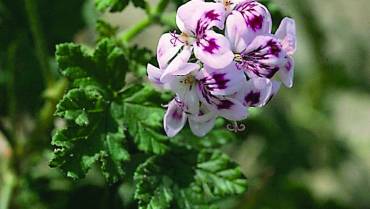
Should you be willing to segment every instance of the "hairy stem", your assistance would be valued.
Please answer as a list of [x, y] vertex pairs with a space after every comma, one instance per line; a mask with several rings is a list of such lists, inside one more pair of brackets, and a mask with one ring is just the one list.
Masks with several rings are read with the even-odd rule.
[[43, 34], [40, 22], [39, 12], [38, 9], [37, 0], [25, 0], [25, 6], [28, 19], [33, 39], [35, 45], [36, 55], [42, 71], [44, 82], [47, 87], [50, 87], [53, 83], [54, 80], [51, 73], [50, 68], [48, 61], [48, 53], [45, 41], [45, 38]]
[[149, 10], [148, 16], [132, 27], [128, 29], [121, 34], [119, 38], [123, 43], [127, 43], [139, 34], [149, 26], [155, 23], [159, 23], [161, 19], [161, 17], [164, 11], [169, 3], [169, 0], [161, 0], [154, 9], [153, 9], [149, 7], [148, 12]]
[[144, 19], [140, 21], [140, 22], [123, 33], [120, 37], [120, 38], [122, 41], [122, 42], [126, 43], [132, 39], [138, 34], [140, 33], [146, 28], [153, 23], [152, 19], [149, 17], [145, 17]]

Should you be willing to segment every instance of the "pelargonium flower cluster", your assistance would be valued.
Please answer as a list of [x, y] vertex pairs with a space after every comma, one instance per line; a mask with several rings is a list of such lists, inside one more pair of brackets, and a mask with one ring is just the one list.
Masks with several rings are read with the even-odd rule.
[[[294, 62], [292, 56], [296, 48], [296, 42], [295, 21], [290, 18], [284, 18], [274, 35], [271, 30], [272, 26], [271, 15], [265, 6], [254, 0], [217, 0], [213, 2], [206, 2], [202, 0], [191, 0], [177, 9], [176, 22], [181, 33], [166, 33], [161, 36], [157, 49], [158, 68], [148, 63], [147, 71], [149, 80], [157, 86], [163, 89], [171, 91], [176, 95], [168, 105], [168, 109], [164, 117], [164, 128], [167, 135], [172, 137], [179, 133], [188, 120], [192, 132], [198, 136], [204, 136], [213, 128], [216, 118], [221, 117], [233, 121], [238, 121], [246, 119], [248, 114], [248, 107], [263, 107], [277, 93], [280, 87], [280, 81], [286, 86], [292, 88]], [[276, 80], [277, 75], [281, 80]]]

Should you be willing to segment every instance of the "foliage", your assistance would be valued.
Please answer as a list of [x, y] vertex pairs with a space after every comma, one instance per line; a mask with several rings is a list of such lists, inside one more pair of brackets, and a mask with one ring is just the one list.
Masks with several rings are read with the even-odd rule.
[[189, 152], [189, 150], [180, 150], [176, 149], [163, 156], [154, 156], [149, 159], [138, 167], [134, 177], [137, 182], [137, 189], [134, 197], [139, 200], [139, 204], [140, 208], [200, 208], [216, 207], [211, 205], [213, 201], [221, 199], [226, 196], [240, 194], [244, 192], [246, 187], [246, 181], [240, 171], [240, 168], [225, 155], [218, 151], [203, 150], [195, 152]]
[[[159, 24], [165, 28], [173, 28], [174, 18], [173, 11], [186, 0], [163, 0], [156, 6], [144, 0], [26, 0], [1, 0], [0, 5], [0, 118], [0, 208], [46, 208], [50, 209], [81, 208], [98, 209], [102, 208], [155, 209], [177, 208], [182, 209], [236, 208], [240, 209], [285, 208], [318, 208], [339, 209], [367, 208], [369, 198], [350, 194], [345, 186], [340, 187], [348, 198], [343, 201], [338, 197], [320, 198], [310, 189], [314, 183], [301, 177], [320, 169], [327, 169], [339, 174], [342, 170], [341, 166], [353, 153], [334, 127], [330, 107], [327, 103], [334, 89], [350, 89], [368, 93], [368, 76], [362, 74], [350, 75], [341, 58], [333, 59], [325, 32], [308, 1], [304, 0], [290, 2], [296, 13], [300, 16], [312, 50], [313, 64], [305, 68], [301, 63], [297, 63], [297, 85], [289, 95], [280, 95], [267, 111], [250, 116], [247, 122], [247, 131], [237, 134], [227, 131], [225, 120], [218, 120], [213, 131], [201, 138], [195, 137], [187, 127], [175, 138], [167, 138], [163, 131], [163, 105], [168, 103], [172, 95], [167, 92], [161, 93], [146, 83], [146, 63], [157, 65], [154, 53], [150, 49], [132, 43], [132, 39], [151, 25]], [[103, 14], [88, 11], [90, 2], [101, 12], [121, 12], [130, 4], [140, 9], [145, 9], [148, 16], [136, 26], [121, 29], [101, 19]], [[284, 14], [271, 0], [261, 0], [273, 14], [275, 30]], [[98, 15], [96, 28], [86, 28], [85, 12]], [[96, 31], [96, 43], [83, 37], [90, 31]], [[366, 195], [367, 187], [365, 179], [357, 190]], [[359, 52], [362, 61], [366, 59], [364, 49]], [[307, 76], [308, 68], [314, 71]], [[244, 173], [251, 177], [247, 182]], [[366, 68], [359, 63], [358, 68]]]
[[[121, 180], [125, 173], [125, 165], [131, 160], [130, 156], [140, 151], [154, 155], [149, 157], [144, 163], [138, 166], [135, 176], [138, 185], [135, 196], [141, 208], [169, 208], [175, 199], [179, 208], [188, 208], [186, 201], [193, 202], [192, 198], [196, 194], [200, 205], [205, 203], [202, 198], [209, 197], [222, 197], [230, 195], [241, 194], [246, 188], [246, 182], [237, 165], [231, 162], [227, 156], [217, 151], [193, 151], [202, 149], [202, 143], [195, 147], [190, 146], [180, 154], [174, 152], [178, 145], [182, 145], [180, 140], [171, 141], [160, 131], [162, 126], [163, 110], [151, 102], [158, 94], [154, 89], [146, 85], [125, 85], [125, 74], [147, 60], [136, 60], [132, 53], [136, 54], [146, 51], [137, 47], [129, 48], [116, 45], [114, 39], [104, 38], [98, 42], [94, 53], [82, 46], [74, 44], [61, 44], [57, 46], [56, 58], [61, 74], [71, 82], [71, 88], [65, 94], [57, 106], [55, 115], [66, 120], [66, 127], [58, 130], [54, 134], [52, 143], [55, 147], [55, 155], [50, 164], [53, 167], [61, 168], [66, 175], [75, 179], [84, 177], [94, 164], [98, 164], [101, 168], [104, 177], [111, 184]], [[222, 137], [223, 132], [217, 130], [211, 134], [214, 138]], [[178, 159], [187, 156], [194, 159], [184, 159], [185, 164], [179, 164]], [[137, 149], [130, 149], [129, 144], [133, 140]], [[173, 176], [177, 173], [182, 173], [180, 178]], [[188, 176], [188, 182], [184, 182], [183, 176]], [[152, 180], [146, 179], [150, 173]]]
[[110, 12], [116, 12], [121, 11], [127, 7], [130, 2], [136, 7], [144, 8], [146, 7], [146, 3], [145, 0], [95, 0], [95, 3], [98, 10], [103, 11], [109, 9]]

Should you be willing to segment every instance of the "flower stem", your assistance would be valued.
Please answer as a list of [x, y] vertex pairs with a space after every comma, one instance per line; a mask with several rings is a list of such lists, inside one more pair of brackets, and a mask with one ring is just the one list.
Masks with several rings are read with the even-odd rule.
[[138, 34], [140, 33], [147, 27], [153, 23], [152, 19], [149, 17], [145, 17], [144, 19], [140, 21], [140, 22], [129, 29], [123, 33], [120, 37], [121, 41], [125, 43], [129, 42], [132, 39]]
[[48, 53], [45, 41], [45, 38], [42, 32], [42, 28], [40, 24], [40, 20], [38, 8], [36, 0], [25, 0], [25, 5], [26, 11], [28, 18], [32, 35], [34, 41], [36, 53], [37, 58], [41, 68], [44, 81], [46, 86], [49, 87], [53, 84], [54, 80], [51, 73], [50, 68], [48, 61]]
[[169, 3], [169, 0], [161, 0], [154, 9], [153, 9], [149, 7], [148, 12], [149, 10], [148, 16], [132, 27], [128, 29], [121, 34], [119, 38], [123, 43], [127, 43], [143, 31], [149, 26], [155, 23], [156, 23], [160, 22], [161, 18], [162, 15], [164, 11]]

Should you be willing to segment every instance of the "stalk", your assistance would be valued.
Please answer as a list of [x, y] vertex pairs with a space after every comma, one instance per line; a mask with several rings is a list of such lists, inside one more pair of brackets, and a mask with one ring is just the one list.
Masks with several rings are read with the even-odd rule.
[[160, 22], [162, 15], [164, 11], [167, 7], [170, 1], [168, 0], [161, 0], [154, 9], [150, 7], [148, 9], [148, 15], [142, 20], [138, 23], [132, 27], [123, 32], [120, 36], [119, 34], [119, 39], [125, 44], [127, 43], [143, 31], [148, 27], [153, 24], [158, 23]]

